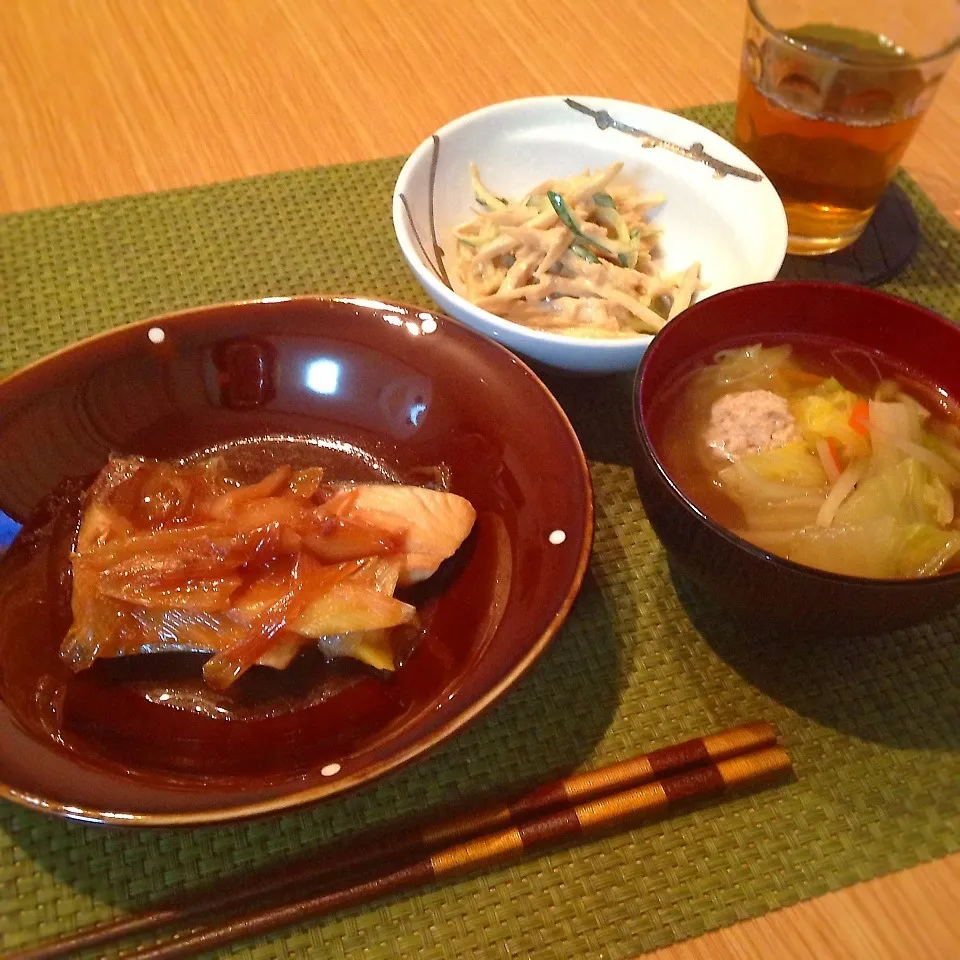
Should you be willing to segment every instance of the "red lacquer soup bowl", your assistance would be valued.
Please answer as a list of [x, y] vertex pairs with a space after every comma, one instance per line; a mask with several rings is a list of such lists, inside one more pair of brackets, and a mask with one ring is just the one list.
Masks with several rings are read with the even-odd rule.
[[650, 520], [676, 566], [746, 623], [784, 631], [784, 636], [858, 634], [875, 632], [923, 621], [960, 603], [960, 573], [951, 572], [915, 579], [877, 579], [827, 572], [793, 562], [759, 549], [720, 524], [688, 496], [665, 465], [665, 439], [658, 427], [658, 401], [685, 373], [723, 348], [781, 342], [822, 343], [870, 357], [924, 386], [946, 406], [960, 399], [960, 327], [931, 311], [882, 293], [840, 284], [812, 282], [775, 282], [742, 287], [702, 301], [681, 314], [658, 334], [639, 367], [634, 394], [634, 466], [638, 491]]
[[[452, 735], [509, 689], [547, 645], [571, 607], [584, 575], [592, 540], [592, 490], [582, 450], [561, 408], [533, 373], [507, 350], [447, 318], [413, 308], [358, 299], [296, 298], [202, 308], [123, 327], [60, 352], [0, 382], [0, 535], [6, 548], [0, 560], [0, 796], [58, 816], [128, 825], [198, 825], [260, 815], [332, 797], [406, 764]], [[278, 462], [321, 465], [328, 479], [421, 484], [435, 478], [474, 505], [478, 519], [463, 546], [414, 596], [421, 626], [418, 643], [393, 674], [382, 674], [346, 660], [298, 659], [284, 672], [255, 667], [243, 687], [213, 705], [203, 693], [196, 653], [153, 654], [104, 660], [75, 675], [60, 659], [59, 647], [71, 620], [70, 558], [83, 490], [112, 454], [176, 460], [215, 452], [262, 476]]]

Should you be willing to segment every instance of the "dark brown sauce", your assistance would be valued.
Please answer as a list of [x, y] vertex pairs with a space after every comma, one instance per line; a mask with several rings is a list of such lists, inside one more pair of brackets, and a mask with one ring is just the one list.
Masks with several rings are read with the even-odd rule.
[[[154, 654], [100, 661], [76, 675], [59, 659], [59, 646], [70, 624], [70, 554], [79, 524], [81, 496], [86, 484], [73, 482], [43, 502], [0, 560], [0, 698], [32, 736], [50, 740], [81, 760], [90, 754], [132, 771], [159, 771], [179, 777], [286, 776], [357, 750], [387, 729], [400, 726], [426, 703], [441, 695], [447, 683], [477, 651], [457, 644], [458, 631], [451, 629], [451, 611], [438, 611], [438, 601], [476, 551], [479, 529], [431, 580], [397, 595], [417, 605], [420, 624], [400, 638], [400, 666], [393, 675], [381, 674], [353, 660], [326, 661], [318, 651], [302, 652], [286, 671], [257, 666], [225, 693], [215, 693], [202, 682], [201, 668], [206, 656], [186, 653]], [[280, 461], [299, 466], [323, 465], [330, 480], [393, 481], [443, 487], [443, 470], [428, 468], [400, 474], [382, 463], [337, 446], [318, 447], [295, 438], [274, 438], [220, 449], [244, 480], [258, 480]], [[498, 559], [485, 553], [492, 570]]]
[[[686, 497], [708, 517], [727, 529], [743, 528], [745, 521], [739, 506], [726, 495], [696, 452], [709, 421], [712, 398], [695, 395], [690, 382], [698, 372], [711, 364], [717, 353], [725, 349], [748, 346], [743, 341], [713, 347], [689, 361], [684, 372], [651, 404], [647, 425], [651, 441], [672, 480]], [[895, 381], [903, 391], [922, 403], [933, 415], [932, 421], [940, 428], [960, 427], [960, 407], [933, 384], [927, 383], [913, 371], [881, 353], [827, 338], [794, 338], [782, 336], [762, 338], [763, 347], [771, 347], [785, 343], [791, 345], [793, 362], [805, 372], [826, 378], [834, 377], [849, 391], [871, 397], [882, 379]], [[960, 569], [960, 558], [954, 558], [942, 572]]]

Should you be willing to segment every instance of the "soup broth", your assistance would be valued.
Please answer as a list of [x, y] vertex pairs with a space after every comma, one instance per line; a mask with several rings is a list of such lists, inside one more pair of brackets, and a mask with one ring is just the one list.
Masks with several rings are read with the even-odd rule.
[[837, 573], [880, 578], [912, 578], [960, 570], [960, 417], [955, 404], [942, 392], [877, 353], [834, 340], [771, 340], [702, 355], [651, 407], [646, 427], [666, 470], [682, 492], [708, 517], [764, 550], [804, 564]]

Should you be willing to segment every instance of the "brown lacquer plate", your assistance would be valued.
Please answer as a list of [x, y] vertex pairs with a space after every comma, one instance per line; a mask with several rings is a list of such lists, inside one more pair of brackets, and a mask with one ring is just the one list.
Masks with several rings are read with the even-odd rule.
[[[0, 796], [36, 809], [71, 818], [127, 825], [194, 825], [261, 815], [332, 797], [404, 765], [452, 735], [509, 689], [547, 645], [571, 607], [584, 575], [592, 538], [592, 491], [585, 459], [572, 428], [554, 399], [533, 373], [507, 350], [447, 318], [413, 308], [357, 299], [297, 298], [202, 308], [121, 328], [59, 352], [0, 383], [0, 575]], [[264, 474], [279, 460], [322, 465], [330, 478], [421, 483], [441, 475], [446, 488], [471, 500], [479, 517], [466, 543], [415, 597], [423, 627], [418, 644], [392, 676], [353, 663], [306, 657], [282, 672], [255, 667], [250, 681], [218, 707], [189, 699], [198, 686], [200, 654], [155, 654], [100, 662], [76, 675], [57, 656], [70, 620], [69, 556], [79, 510], [79, 493], [112, 454], [178, 459], [217, 450]]]

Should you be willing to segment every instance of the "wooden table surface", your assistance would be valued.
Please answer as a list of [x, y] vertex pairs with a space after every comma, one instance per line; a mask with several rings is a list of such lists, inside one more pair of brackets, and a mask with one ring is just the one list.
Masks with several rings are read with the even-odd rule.
[[[743, 13], [743, 0], [672, 0], [613, 4], [590, 0], [489, 0], [481, 4], [441, 0], [0, 0], [0, 213], [209, 182], [312, 165], [354, 161], [405, 153], [442, 123], [482, 105], [521, 96], [560, 93], [609, 96], [669, 108], [734, 98]], [[960, 854], [839, 892], [651, 954], [659, 960], [801, 960], [946, 959], [960, 954], [960, 859]], [[952, 222], [960, 227], [960, 69], [952, 71], [905, 158], [905, 166]]]

